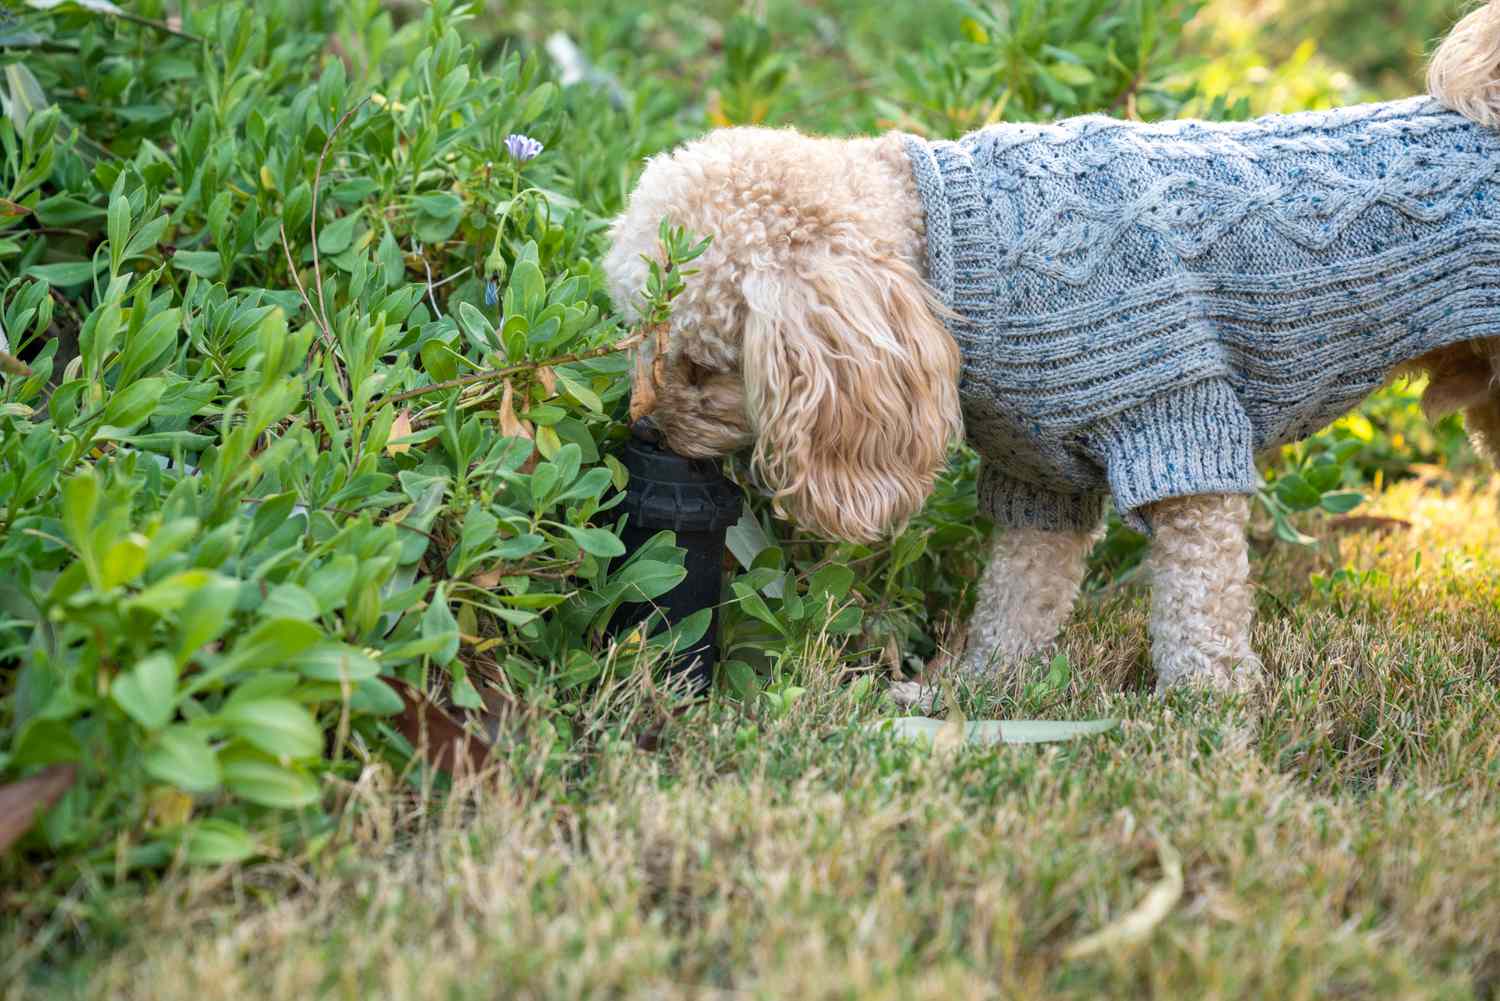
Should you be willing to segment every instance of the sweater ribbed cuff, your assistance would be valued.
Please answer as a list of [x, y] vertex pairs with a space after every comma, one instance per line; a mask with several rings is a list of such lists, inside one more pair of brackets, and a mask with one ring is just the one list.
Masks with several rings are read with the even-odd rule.
[[1063, 494], [1009, 477], [1001, 469], [987, 463], [982, 463], [977, 485], [979, 510], [990, 517], [998, 527], [1006, 529], [1029, 528], [1047, 531], [1090, 532], [1102, 521], [1106, 498], [1101, 495]]
[[1168, 498], [1208, 494], [1250, 494], [1257, 486], [1252, 426], [1231, 386], [1223, 379], [1212, 379], [1158, 394], [1142, 404], [1101, 421], [1097, 429], [1115, 505], [1126, 525], [1149, 534], [1152, 529], [1144, 509], [1154, 502]]

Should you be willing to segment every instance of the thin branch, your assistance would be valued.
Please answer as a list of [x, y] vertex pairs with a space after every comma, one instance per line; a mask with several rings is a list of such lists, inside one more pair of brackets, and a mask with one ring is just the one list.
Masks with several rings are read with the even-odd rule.
[[426, 289], [435, 320], [441, 316], [441, 312], [438, 307], [435, 297], [431, 268], [425, 254], [421, 255], [426, 275]]
[[368, 95], [359, 102], [347, 110], [338, 120], [326, 139], [317, 163], [311, 197], [311, 227], [313, 262], [318, 295], [318, 301], [324, 328], [331, 329], [327, 314], [318, 243], [318, 211], [321, 177], [326, 159], [339, 132], [348, 120], [371, 99]]
[[332, 352], [335, 348], [330, 331], [322, 322], [311, 302], [293, 259], [283, 221], [279, 226], [280, 241], [291, 276], [302, 300], [318, 325], [320, 330], [320, 338], [326, 349]]
[[[459, 389], [472, 385], [498, 381], [523, 372], [532, 371], [538, 368], [572, 363], [605, 356], [634, 348], [642, 342], [644, 335], [638, 332], [612, 344], [585, 351], [534, 362], [527, 362], [499, 369], [483, 371], [389, 395], [370, 403], [371, 409], [378, 409], [388, 404], [397, 403], [446, 390]], [[340, 413], [349, 411], [346, 405], [340, 408]]]
[[[442, 544], [440, 540], [434, 535], [424, 530], [394, 519], [389, 515], [379, 518], [381, 522], [393, 524], [408, 531], [425, 536], [433, 543]], [[349, 517], [359, 517], [363, 512], [328, 506], [313, 505], [308, 509]], [[266, 498], [242, 497], [240, 502], [255, 505], [265, 503]]]
[[209, 44], [208, 39], [173, 27], [167, 23], [151, 19], [117, 8], [110, 12], [120, 19], [143, 26], [180, 38], [200, 44]]
[[436, 289], [455, 281], [474, 269], [471, 265], [465, 267], [436, 282], [430, 282], [430, 289]]

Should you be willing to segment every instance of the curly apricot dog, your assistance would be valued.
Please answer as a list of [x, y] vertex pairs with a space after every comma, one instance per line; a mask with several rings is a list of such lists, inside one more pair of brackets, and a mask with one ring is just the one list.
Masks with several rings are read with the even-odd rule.
[[894, 133], [880, 138], [830, 139], [759, 128], [723, 129], [650, 161], [614, 231], [605, 266], [617, 302], [628, 312], [642, 288], [662, 217], [713, 241], [672, 315], [654, 417], [675, 450], [708, 457], [752, 447], [752, 466], [782, 512], [808, 528], [850, 540], [874, 540], [898, 527], [923, 505], [953, 440], [963, 434], [981, 455], [980, 504], [999, 526], [962, 664], [984, 671], [1043, 651], [1069, 616], [1106, 500], [1153, 538], [1150, 636], [1158, 682], [1244, 690], [1262, 673], [1250, 641], [1253, 604], [1244, 531], [1259, 451], [1303, 437], [1347, 410], [1400, 370], [1429, 372], [1428, 412], [1463, 410], [1478, 437], [1500, 442], [1500, 79], [1500, 0], [1464, 19], [1432, 59], [1428, 98], [1231, 123], [1135, 123], [1090, 116], [1049, 125], [1001, 124], [948, 143]]

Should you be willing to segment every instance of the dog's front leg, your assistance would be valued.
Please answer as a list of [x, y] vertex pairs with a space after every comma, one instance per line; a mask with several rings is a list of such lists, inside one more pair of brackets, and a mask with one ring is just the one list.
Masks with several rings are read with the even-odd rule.
[[[1086, 570], [1086, 559], [1098, 533], [1013, 529], [999, 531], [992, 545], [991, 558], [982, 576], [959, 667], [963, 674], [979, 675], [1010, 667], [1052, 644], [1071, 612]], [[890, 693], [898, 704], [930, 710], [937, 700], [936, 676], [892, 685]]]
[[1149, 631], [1159, 693], [1175, 685], [1191, 685], [1230, 691], [1245, 691], [1256, 685], [1262, 674], [1262, 665], [1251, 647], [1250, 636], [1253, 614], [1253, 590], [1250, 582], [1246, 530], [1249, 513], [1249, 498], [1236, 495], [1205, 495], [1160, 501], [1149, 510], [1155, 536], [1150, 553], [1152, 592]]
[[1010, 667], [1051, 645], [1071, 613], [1086, 570], [1086, 559], [1096, 537], [1095, 533], [1014, 529], [998, 533], [993, 544], [990, 562], [983, 574], [963, 653], [962, 670], [969, 674], [981, 674]]

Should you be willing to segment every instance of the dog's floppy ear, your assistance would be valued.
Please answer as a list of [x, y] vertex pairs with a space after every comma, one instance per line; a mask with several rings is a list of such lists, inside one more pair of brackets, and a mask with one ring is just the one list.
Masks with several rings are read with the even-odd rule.
[[945, 461], [949, 442], [962, 431], [958, 400], [959, 352], [938, 316], [936, 303], [918, 273], [902, 260], [848, 253], [807, 256], [793, 269], [751, 272], [743, 281], [749, 313], [743, 340], [743, 372], [749, 413], [756, 435], [754, 466], [772, 492], [776, 509], [804, 526], [850, 541], [873, 541], [903, 524], [920, 509]]

